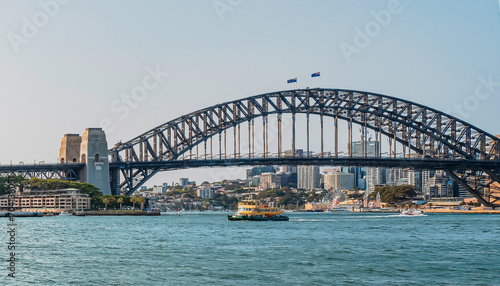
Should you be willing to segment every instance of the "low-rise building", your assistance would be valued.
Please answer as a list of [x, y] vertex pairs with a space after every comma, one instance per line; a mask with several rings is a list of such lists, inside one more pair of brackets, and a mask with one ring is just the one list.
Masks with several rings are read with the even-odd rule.
[[[28, 190], [15, 195], [13, 207], [15, 208], [32, 209], [43, 209], [47, 208], [50, 209], [73, 210], [91, 209], [91, 201], [88, 194], [81, 194], [79, 189], [61, 189], [59, 190], [33, 191]], [[7, 209], [9, 201], [8, 196], [0, 196], [0, 208]]]

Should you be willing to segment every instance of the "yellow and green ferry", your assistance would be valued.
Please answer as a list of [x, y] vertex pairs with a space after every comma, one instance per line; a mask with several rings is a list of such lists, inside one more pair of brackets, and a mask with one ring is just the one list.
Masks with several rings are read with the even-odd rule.
[[228, 215], [228, 220], [231, 221], [251, 220], [256, 221], [287, 221], [290, 219], [284, 215], [284, 211], [280, 209], [263, 205], [257, 201], [245, 201], [238, 203], [238, 211], [234, 214]]

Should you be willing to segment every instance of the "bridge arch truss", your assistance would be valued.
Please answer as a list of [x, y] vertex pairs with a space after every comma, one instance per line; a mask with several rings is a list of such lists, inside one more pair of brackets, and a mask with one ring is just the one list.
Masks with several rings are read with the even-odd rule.
[[[421, 104], [385, 95], [361, 91], [334, 89], [302, 89], [267, 93], [208, 107], [174, 119], [128, 141], [119, 143], [109, 151], [114, 169], [112, 188], [120, 189], [126, 193], [132, 193], [142, 184], [159, 171], [200, 165], [200, 161], [207, 161], [206, 166], [210, 166], [208, 161], [223, 160], [228, 165], [237, 165], [244, 159], [251, 163], [259, 158], [271, 164], [285, 158], [298, 156], [297, 137], [306, 137], [304, 161], [315, 159], [333, 163], [343, 160], [364, 160], [368, 165], [382, 158], [405, 159], [410, 169], [416, 160], [429, 159], [454, 163], [444, 170], [484, 204], [490, 205], [500, 199], [490, 195], [490, 189], [500, 182], [500, 172], [497, 166], [500, 159], [500, 139], [462, 120]], [[316, 154], [311, 151], [312, 141], [309, 130], [311, 116], [319, 117], [320, 149]], [[377, 144], [381, 144], [383, 135], [388, 139], [388, 155], [384, 155], [380, 146], [374, 155], [368, 152], [368, 132], [374, 133]], [[324, 118], [333, 118], [334, 125], [325, 127], [333, 130], [333, 150], [326, 150], [324, 142]], [[277, 125], [276, 153], [269, 152], [269, 118], [275, 116]], [[291, 146], [283, 146], [282, 124], [284, 115], [291, 116]], [[353, 126], [359, 126], [361, 133], [361, 154], [353, 151]], [[296, 132], [297, 114], [305, 114], [306, 134]], [[339, 151], [339, 136], [347, 136], [347, 153]], [[261, 134], [255, 134], [256, 118], [262, 118]], [[249, 152], [242, 154], [242, 133], [248, 133], [245, 147]], [[347, 124], [347, 132], [339, 134], [339, 120]], [[227, 143], [227, 132], [233, 130], [232, 135], [230, 147]], [[456, 167], [456, 162], [461, 162], [460, 167]], [[397, 147], [403, 152], [397, 154]], [[214, 154], [214, 137], [216, 142]], [[288, 154], [285, 149], [292, 150]]]

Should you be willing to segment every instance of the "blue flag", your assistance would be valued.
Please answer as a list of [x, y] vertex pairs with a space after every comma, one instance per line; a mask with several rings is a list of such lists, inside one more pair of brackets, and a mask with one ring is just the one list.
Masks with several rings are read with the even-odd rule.
[[297, 82], [297, 78], [295, 78], [287, 80], [287, 83], [290, 83]]
[[315, 72], [317, 73], [314, 73], [310, 76], [313, 77], [320, 77], [320, 72]]

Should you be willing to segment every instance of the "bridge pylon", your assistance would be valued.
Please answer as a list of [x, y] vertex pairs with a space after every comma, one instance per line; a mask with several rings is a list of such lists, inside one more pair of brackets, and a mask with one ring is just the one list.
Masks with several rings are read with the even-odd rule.
[[80, 162], [85, 164], [85, 165], [80, 174], [80, 180], [92, 184], [99, 189], [105, 195], [111, 194], [109, 165], [108, 152], [108, 147], [105, 132], [100, 128], [87, 128], [83, 134], [80, 149]]

